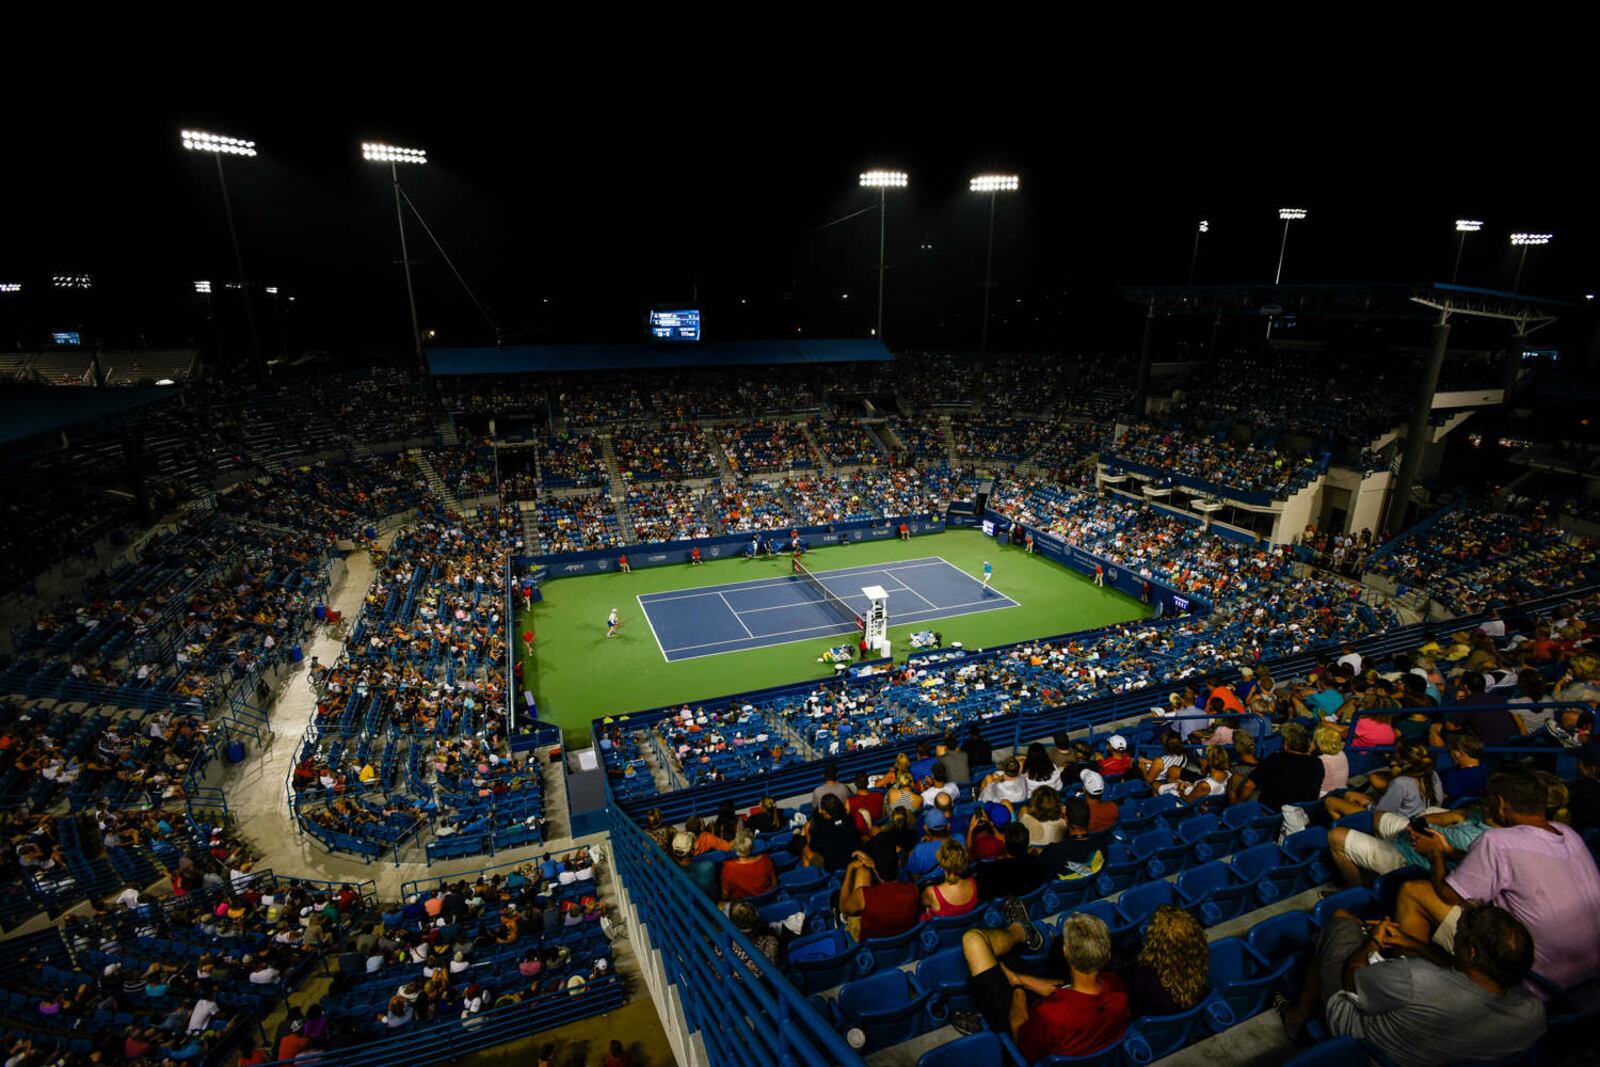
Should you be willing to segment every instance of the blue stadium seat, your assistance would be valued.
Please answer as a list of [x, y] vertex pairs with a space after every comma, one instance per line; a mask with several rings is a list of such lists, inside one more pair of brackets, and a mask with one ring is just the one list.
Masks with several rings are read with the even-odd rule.
[[799, 867], [782, 873], [778, 876], [779, 886], [797, 896], [815, 892], [828, 883], [828, 873], [821, 868], [811, 867]]
[[901, 934], [882, 938], [868, 938], [861, 943], [860, 952], [856, 960], [858, 970], [864, 975], [897, 967], [917, 959], [923, 954], [923, 946], [920, 937], [922, 931], [919, 924]]
[[1393, 914], [1400, 888], [1405, 882], [1429, 877], [1428, 873], [1424, 868], [1416, 866], [1406, 866], [1379, 876], [1372, 885], [1372, 891], [1381, 900], [1383, 909], [1386, 914]]
[[1224, 999], [1236, 1020], [1242, 1020], [1261, 1012], [1270, 1002], [1273, 994], [1284, 988], [1295, 962], [1294, 957], [1289, 957], [1272, 966], [1261, 960], [1243, 939], [1230, 937], [1215, 940], [1209, 944], [1211, 984], [1218, 996]]
[[845, 930], [828, 930], [795, 939], [788, 947], [786, 968], [791, 978], [802, 993], [811, 993], [833, 988], [855, 975], [855, 960], [861, 948]]
[[958, 1038], [925, 1053], [918, 1059], [916, 1067], [1016, 1067], [1020, 1062], [1020, 1056], [1006, 1037], [986, 1031]]
[[1126, 1033], [1113, 1043], [1098, 1051], [1078, 1056], [1050, 1056], [1035, 1062], [1031, 1067], [1124, 1067], [1128, 1041], [1130, 1034]]
[[1286, 854], [1296, 860], [1309, 860], [1306, 874], [1307, 884], [1315, 885], [1330, 880], [1334, 874], [1328, 843], [1328, 830], [1324, 827], [1310, 826], [1286, 837], [1282, 846]]
[[1236, 918], [1247, 910], [1254, 896], [1254, 881], [1242, 881], [1228, 864], [1214, 860], [1188, 869], [1178, 876], [1175, 885], [1180, 905], [1193, 912], [1204, 925], [1211, 926]]
[[962, 949], [957, 947], [931, 954], [917, 963], [915, 973], [921, 985], [931, 993], [937, 1002], [951, 1011], [978, 1010], [969, 988], [970, 973]]
[[1112, 841], [1106, 851], [1104, 864], [1095, 878], [1096, 893], [1101, 897], [1110, 896], [1132, 886], [1142, 880], [1145, 873], [1144, 861], [1132, 853], [1129, 846], [1121, 842]]
[[1124, 892], [1115, 903], [1115, 908], [1122, 926], [1141, 926], [1151, 918], [1158, 907], [1165, 904], [1175, 903], [1176, 899], [1172, 884], [1165, 881], [1155, 881], [1132, 888]]
[[1037, 918], [1072, 910], [1089, 899], [1089, 893], [1095, 889], [1095, 879], [1085, 878], [1058, 880], [1048, 883], [1041, 889], [1040, 902], [1040, 916], [1034, 916], [1030, 906], [1030, 916]]
[[1316, 933], [1309, 914], [1301, 912], [1286, 912], [1258, 922], [1248, 933], [1246, 940], [1252, 951], [1267, 965], [1274, 968], [1290, 960], [1297, 968], [1309, 952]]
[[1234, 855], [1231, 865], [1237, 878], [1254, 883], [1257, 899], [1263, 904], [1269, 904], [1292, 895], [1304, 887], [1305, 876], [1311, 862], [1310, 858], [1297, 861], [1290, 857], [1276, 844], [1268, 842], [1246, 848]]
[[1126, 1041], [1126, 1055], [1131, 1064], [1146, 1064], [1179, 1051], [1206, 1032], [1219, 1033], [1234, 1024], [1235, 1019], [1226, 1001], [1211, 991], [1191, 1008], [1182, 1012], [1164, 1016], [1144, 1016], [1134, 1021]]
[[1133, 855], [1145, 863], [1145, 874], [1148, 879], [1160, 879], [1180, 871], [1187, 865], [1192, 855], [1192, 847], [1174, 834], [1168, 826], [1156, 826], [1139, 833], [1130, 843], [1130, 849]]
[[1224, 824], [1239, 831], [1238, 847], [1247, 847], [1265, 841], [1275, 840], [1282, 821], [1281, 814], [1268, 809], [1256, 801], [1249, 801], [1227, 808], [1222, 815]]
[[963, 915], [947, 917], [936, 917], [922, 923], [920, 935], [924, 954], [938, 951], [960, 945], [963, 933], [976, 926], [985, 914], [975, 911]]
[[930, 1023], [928, 1004], [931, 994], [923, 988], [913, 975], [896, 968], [850, 982], [841, 987], [837, 999], [831, 1002], [834, 1015], [842, 1032], [859, 1027], [867, 1040], [860, 1051], [865, 1055], [916, 1037], [927, 1029]]
[[1357, 887], [1342, 890], [1322, 899], [1312, 910], [1313, 923], [1319, 929], [1329, 921], [1335, 911], [1342, 910], [1348, 911], [1364, 919], [1380, 918], [1385, 914], [1381, 898], [1367, 888]]

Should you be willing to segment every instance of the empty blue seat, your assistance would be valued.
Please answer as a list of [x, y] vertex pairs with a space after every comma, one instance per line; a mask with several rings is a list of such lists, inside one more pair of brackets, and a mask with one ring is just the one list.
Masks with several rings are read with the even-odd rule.
[[1127, 1037], [1126, 1056], [1131, 1063], [1145, 1064], [1179, 1051], [1206, 1032], [1219, 1033], [1233, 1024], [1234, 1017], [1226, 1002], [1213, 992], [1209, 992], [1192, 1007], [1182, 1012], [1164, 1016], [1144, 1016], [1134, 1022]]
[[865, 1055], [916, 1037], [927, 1029], [930, 1022], [927, 1007], [931, 994], [909, 973], [894, 969], [885, 971], [844, 984], [832, 1005], [839, 1028], [844, 1031], [858, 1027], [865, 1036], [865, 1045], [859, 1050]]
[[922, 924], [920, 935], [924, 953], [930, 953], [960, 945], [963, 934], [978, 924], [984, 917], [983, 913], [975, 911], [958, 916], [944, 917], [936, 917]]
[[1172, 884], [1165, 881], [1156, 881], [1134, 887], [1124, 892], [1114, 904], [1122, 925], [1141, 926], [1151, 918], [1159, 906], [1176, 902]]
[[1230, 806], [1221, 816], [1225, 825], [1239, 832], [1238, 847], [1247, 847], [1266, 841], [1275, 840], [1282, 821], [1280, 813], [1268, 809], [1255, 800]]
[[1032, 1067], [1122, 1067], [1125, 1061], [1126, 1048], [1130, 1034], [1126, 1033], [1114, 1042], [1101, 1050], [1078, 1056], [1050, 1056], [1036, 1062]]
[[783, 872], [778, 876], [779, 886], [796, 895], [804, 895], [820, 889], [827, 884], [828, 878], [827, 872], [821, 868], [807, 867], [799, 867]]
[[1242, 1020], [1261, 1012], [1270, 1002], [1273, 994], [1284, 988], [1296, 960], [1291, 956], [1272, 966], [1261, 960], [1241, 938], [1218, 938], [1209, 944], [1210, 980], [1217, 995], [1225, 1000], [1235, 1019]]
[[1145, 877], [1145, 862], [1133, 854], [1128, 845], [1114, 840], [1106, 850], [1104, 865], [1095, 877], [1095, 885], [1098, 896], [1108, 896], [1131, 887]]
[[918, 962], [915, 972], [920, 984], [931, 993], [937, 1003], [950, 1011], [974, 1011], [978, 1009], [969, 987], [970, 972], [962, 948], [956, 947], [932, 954]]
[[1330, 879], [1333, 874], [1332, 863], [1328, 843], [1328, 830], [1324, 827], [1311, 826], [1285, 837], [1282, 847], [1287, 854], [1296, 860], [1308, 860], [1307, 875], [1308, 884], [1319, 884]]
[[1251, 950], [1268, 966], [1275, 967], [1287, 960], [1298, 963], [1308, 952], [1316, 934], [1309, 914], [1301, 912], [1286, 912], [1258, 922], [1249, 932], [1246, 939]]
[[1090, 878], [1051, 881], [1042, 887], [1040, 899], [1040, 915], [1034, 916], [1030, 906], [1030, 916], [1037, 918], [1072, 910], [1088, 899], [1091, 891], [1095, 889], [1095, 880]]
[[920, 939], [921, 929], [919, 924], [901, 934], [882, 938], [868, 938], [862, 942], [856, 961], [858, 970], [864, 975], [897, 967], [919, 958], [923, 953], [923, 947]]
[[1228, 864], [1214, 860], [1190, 868], [1178, 876], [1175, 885], [1180, 905], [1193, 912], [1203, 925], [1212, 926], [1236, 918], [1247, 910], [1254, 898], [1254, 881], [1242, 881]]
[[798, 938], [789, 944], [786, 968], [799, 991], [808, 994], [835, 987], [854, 975], [855, 963], [860, 947], [845, 930], [828, 930]]
[[1304, 882], [1311, 859], [1296, 861], [1274, 843], [1266, 842], [1243, 849], [1234, 855], [1231, 866], [1238, 879], [1254, 884], [1257, 898], [1262, 904], [1269, 904], [1294, 894], [1304, 887]]
[[1145, 876], [1150, 879], [1160, 879], [1182, 870], [1188, 863], [1192, 855], [1192, 846], [1182, 840], [1167, 826], [1155, 826], [1138, 834], [1130, 843], [1131, 853], [1146, 864]]
[[1018, 1062], [1018, 1055], [1010, 1044], [1009, 1039], [988, 1031], [965, 1036], [946, 1043], [924, 1054], [918, 1059], [916, 1067], [1014, 1067]]

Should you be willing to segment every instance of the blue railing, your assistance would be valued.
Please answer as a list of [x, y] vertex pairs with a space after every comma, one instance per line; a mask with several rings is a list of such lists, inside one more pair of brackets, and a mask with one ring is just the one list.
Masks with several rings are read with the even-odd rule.
[[863, 1067], [864, 1061], [781, 973], [651, 839], [614, 808], [609, 818], [615, 869], [652, 947], [660, 952], [661, 974], [676, 987], [690, 1033], [698, 1032], [711, 1063], [717, 1067], [828, 1067]]

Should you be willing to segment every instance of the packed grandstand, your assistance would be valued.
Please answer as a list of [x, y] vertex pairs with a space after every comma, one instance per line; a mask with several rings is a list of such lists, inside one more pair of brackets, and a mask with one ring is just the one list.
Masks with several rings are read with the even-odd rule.
[[[1441, 494], [1410, 529], [1317, 506], [1334, 477], [1387, 477], [1407, 365], [1344, 391], [1345, 367], [1290, 372], [1236, 356], [1167, 388], [1171, 400], [1135, 418], [1123, 360], [1084, 357], [907, 355], [883, 365], [433, 379], [404, 369], [310, 374], [269, 385], [194, 377], [165, 402], [18, 452], [5, 469], [7, 516], [0, 585], [13, 629], [0, 665], [0, 927], [6, 1063], [428, 1063], [527, 1038], [647, 997], [682, 1020], [672, 1049], [685, 1060], [719, 1063], [1151, 1063], [1277, 1013], [1289, 1038], [1339, 1062], [1554, 1061], [1592, 1040], [1600, 966], [1600, 743], [1591, 736], [1600, 672], [1588, 629], [1600, 616], [1588, 517], [1559, 498]], [[597, 750], [607, 803], [580, 826], [561, 755], [575, 737], [525, 702], [539, 638], [519, 621], [566, 566], [631, 556], [635, 568], [766, 533], [818, 540], [869, 530], [913, 536], [908, 519], [995, 540], [991, 552], [1039, 552], [1148, 610], [1131, 622], [985, 647], [937, 645], [801, 680], [763, 676], [666, 706], [616, 706], [576, 733]], [[282, 809], [287, 841], [270, 839], [261, 804]], [[304, 722], [286, 717], [290, 690], [303, 694]]]

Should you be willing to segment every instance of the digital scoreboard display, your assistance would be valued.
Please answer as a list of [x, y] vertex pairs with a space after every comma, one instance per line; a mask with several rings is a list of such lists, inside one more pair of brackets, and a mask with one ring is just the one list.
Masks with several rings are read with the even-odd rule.
[[59, 346], [76, 345], [81, 345], [81, 334], [77, 331], [57, 331], [52, 333], [52, 339], [54, 344]]
[[697, 341], [701, 339], [700, 313], [698, 309], [684, 309], [680, 310], [652, 310], [649, 314], [649, 328], [652, 339], [670, 341]]

